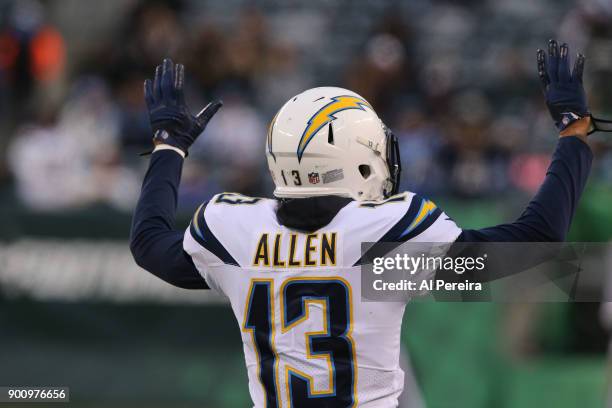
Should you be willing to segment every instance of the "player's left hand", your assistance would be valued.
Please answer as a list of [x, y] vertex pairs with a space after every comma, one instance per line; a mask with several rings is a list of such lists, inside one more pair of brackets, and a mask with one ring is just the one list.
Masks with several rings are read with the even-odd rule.
[[562, 131], [574, 122], [582, 118], [590, 116], [582, 80], [585, 58], [582, 54], [578, 54], [572, 71], [570, 73], [569, 50], [568, 45], [564, 43], [559, 47], [555, 40], [550, 40], [548, 46], [548, 55], [541, 49], [537, 49], [537, 66], [547, 106], [558, 129]]
[[204, 130], [210, 120], [222, 105], [222, 101], [214, 101], [210, 103], [195, 116], [191, 113], [185, 102], [183, 89], [184, 81], [184, 67], [181, 63], [175, 65], [170, 59], [166, 58], [161, 65], [157, 66], [153, 82], [147, 78], [144, 84], [144, 91], [152, 128], [154, 133], [153, 143], [156, 145], [161, 144], [167, 144], [178, 148], [187, 155], [189, 148], [197, 138]]

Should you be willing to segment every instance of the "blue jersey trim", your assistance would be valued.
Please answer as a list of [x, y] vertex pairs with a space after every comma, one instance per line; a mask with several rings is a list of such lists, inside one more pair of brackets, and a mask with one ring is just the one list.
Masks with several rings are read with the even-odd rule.
[[200, 206], [196, 212], [190, 225], [189, 229], [192, 236], [200, 245], [215, 255], [223, 262], [229, 265], [240, 266], [239, 264], [213, 234], [207, 223], [204, 214], [208, 202]]

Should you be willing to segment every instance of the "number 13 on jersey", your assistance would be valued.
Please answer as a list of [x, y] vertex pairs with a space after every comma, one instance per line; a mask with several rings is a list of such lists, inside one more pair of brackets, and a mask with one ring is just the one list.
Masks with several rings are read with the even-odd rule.
[[[292, 408], [329, 407], [352, 407], [357, 405], [356, 394], [357, 370], [354, 341], [351, 337], [353, 317], [352, 312], [352, 295], [350, 286], [347, 281], [339, 277], [302, 277], [286, 279], [282, 284], [278, 296], [280, 315], [276, 321], [275, 310], [274, 281], [270, 279], [255, 279], [251, 280], [245, 306], [243, 331], [250, 333], [258, 363], [258, 376], [265, 393], [266, 408], [281, 408], [280, 385], [282, 383], [286, 391], [286, 399]], [[283, 373], [279, 372], [281, 359], [275, 346], [275, 337], [280, 329], [281, 335], [289, 332], [309, 320], [310, 305], [319, 303], [323, 312], [322, 330], [305, 332], [305, 353], [307, 359], [320, 359], [325, 361], [329, 371], [329, 385], [323, 389], [316, 389], [313, 376], [287, 364]], [[303, 352], [297, 350], [290, 352]]]

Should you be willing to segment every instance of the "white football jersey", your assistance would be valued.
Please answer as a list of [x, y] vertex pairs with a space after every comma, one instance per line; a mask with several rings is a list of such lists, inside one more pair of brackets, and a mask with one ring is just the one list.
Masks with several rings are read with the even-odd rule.
[[219, 194], [198, 208], [184, 237], [184, 247], [209, 286], [228, 298], [241, 330], [251, 395], [255, 407], [395, 407], [404, 384], [403, 373], [399, 366], [400, 334], [405, 303], [396, 302], [366, 302], [361, 300], [361, 243], [383, 241], [454, 242], [461, 230], [430, 201], [408, 191], [379, 202], [351, 202], [341, 209], [329, 224], [310, 234], [296, 231], [279, 224], [276, 216], [277, 200], [254, 198], [232, 193]]

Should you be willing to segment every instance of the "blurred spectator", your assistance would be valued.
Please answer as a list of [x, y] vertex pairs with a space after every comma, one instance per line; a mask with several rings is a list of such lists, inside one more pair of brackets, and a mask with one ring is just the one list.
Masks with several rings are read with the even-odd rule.
[[123, 24], [120, 47], [114, 47], [116, 62], [114, 69], [122, 71], [138, 70], [143, 71], [149, 71], [158, 64], [164, 57], [178, 57], [186, 43], [186, 33], [183, 25], [180, 20], [181, 3], [174, 1], [153, 0], [140, 2], [134, 9], [129, 17]]
[[[612, 110], [608, 77], [612, 74], [612, 10], [605, 0], [582, 0], [574, 5], [552, 7], [552, 0], [533, 2], [361, 2], [348, 9], [332, 2], [321, 6], [259, 2], [199, 2], [174, 0], [132, 1], [106, 26], [109, 33], [86, 48], [59, 32], [74, 32], [73, 27], [54, 27], [63, 5], [26, 0], [9, 2], [0, 30], [0, 129], [7, 135], [0, 145], [11, 142], [10, 165], [20, 199], [35, 209], [59, 209], [101, 203], [128, 209], [146, 162], [136, 155], [150, 148], [150, 128], [142, 94], [143, 79], [152, 76], [155, 67], [166, 55], [186, 65], [187, 99], [195, 110], [214, 98], [222, 98], [226, 104], [195, 146], [185, 168], [181, 199], [185, 209], [223, 188], [256, 195], [271, 193], [263, 155], [266, 126], [287, 98], [314, 85], [346, 86], [365, 96], [401, 140], [404, 174], [402, 187], [425, 194], [478, 198], [533, 191], [541, 179], [556, 133], [542, 100], [533, 64], [534, 50], [561, 27], [562, 41], [572, 42], [572, 52], [582, 50], [589, 56], [586, 75], [589, 98], [596, 113], [609, 114]], [[597, 157], [593, 177], [608, 181], [612, 172], [610, 144], [595, 138], [593, 145]], [[63, 100], [63, 76], [71, 82], [69, 95]], [[65, 71], [70, 50], [70, 72]]]
[[245, 194], [257, 195], [261, 190], [262, 171], [265, 165], [263, 158], [265, 145], [266, 123], [259, 113], [242, 98], [238, 92], [230, 91], [223, 94], [224, 106], [207, 128], [205, 137], [199, 138], [191, 149], [192, 154], [204, 163], [211, 174], [227, 191], [239, 191]]
[[6, 25], [0, 32], [0, 77], [3, 87], [9, 85], [14, 103], [20, 106], [31, 93], [36, 85], [46, 85], [59, 79], [65, 64], [65, 47], [64, 40], [56, 28], [46, 22], [43, 7], [37, 0], [26, 0], [14, 3]]
[[135, 201], [139, 182], [139, 177], [118, 162], [118, 112], [104, 83], [96, 78], [84, 78], [76, 82], [70, 96], [56, 119], [52, 121], [40, 121], [23, 125], [17, 137], [9, 147], [9, 165], [16, 178], [19, 196], [27, 206], [40, 210], [56, 210], [102, 202], [106, 202], [128, 211]]
[[439, 128], [417, 107], [408, 107], [400, 113], [400, 117], [394, 130], [400, 142], [400, 151], [403, 164], [403, 175], [400, 190], [418, 191], [426, 195], [437, 193], [444, 187], [442, 167], [438, 162], [438, 156], [443, 138]]
[[[53, 103], [59, 98], [65, 69], [66, 49], [65, 41], [57, 28], [49, 22], [43, 5], [35, 0], [25, 0], [17, 2], [4, 3], [0, 15], [0, 134], [5, 135], [14, 131], [15, 127], [36, 109], [36, 105]], [[0, 140], [0, 184], [5, 178], [5, 157], [7, 138], [3, 136]]]
[[411, 65], [410, 36], [408, 28], [400, 17], [395, 14], [390, 14], [382, 20], [381, 28], [375, 31], [367, 41], [361, 55], [351, 62], [347, 76], [347, 86], [361, 95], [372, 104], [380, 115], [390, 114], [395, 103], [400, 96], [415, 89], [416, 85]]

